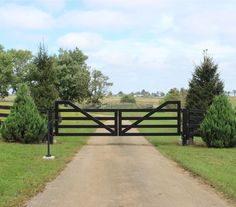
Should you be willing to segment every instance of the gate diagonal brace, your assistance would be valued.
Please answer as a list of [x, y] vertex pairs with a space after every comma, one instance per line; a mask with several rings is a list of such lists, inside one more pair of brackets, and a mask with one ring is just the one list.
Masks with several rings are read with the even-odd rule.
[[138, 120], [130, 125], [128, 127], [121, 131], [122, 133], [126, 133], [128, 131], [132, 128], [134, 128], [140, 123], [151, 116], [152, 115], [160, 110], [164, 107], [169, 104], [177, 104], [177, 108], [178, 107], [180, 103], [179, 101], [173, 102], [175, 101], [167, 101], [156, 108], [154, 109], [143, 117]]
[[[63, 101], [63, 104], [67, 104], [71, 106], [75, 109], [81, 113], [95, 122], [99, 125], [103, 127], [109, 131], [111, 133], [115, 133], [115, 131], [106, 125], [104, 124], [100, 121], [94, 117], [90, 115], [90, 114], [85, 111], [81, 109], [70, 101]], [[60, 104], [60, 101], [57, 102]]]

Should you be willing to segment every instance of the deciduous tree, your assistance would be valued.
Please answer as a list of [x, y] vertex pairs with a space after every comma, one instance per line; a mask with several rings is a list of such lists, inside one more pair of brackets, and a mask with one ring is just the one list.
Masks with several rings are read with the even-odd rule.
[[33, 55], [32, 55], [31, 51], [25, 50], [20, 50], [12, 49], [7, 51], [11, 59], [12, 65], [13, 77], [11, 83], [11, 88], [13, 91], [13, 93], [17, 91], [18, 85], [26, 82], [26, 76], [30, 66]]
[[81, 102], [88, 98], [89, 94], [89, 89], [90, 73], [87, 66], [85, 62], [87, 60], [87, 56], [86, 56], [77, 48], [73, 49], [75, 50], [65, 50], [61, 49], [60, 48], [58, 57], [56, 57], [57, 82], [56, 83], [57, 91], [58, 89], [60, 99], [64, 100], [68, 100]]
[[105, 96], [108, 91], [109, 87], [110, 87], [114, 84], [110, 82], [109, 81], [109, 77], [102, 74], [102, 72], [98, 70], [93, 70], [91, 74], [90, 90], [91, 96], [89, 100], [90, 103], [95, 104], [99, 104], [101, 103], [101, 99]]
[[10, 89], [10, 87], [13, 77], [12, 65], [11, 58], [7, 52], [5, 51], [4, 50], [3, 46], [0, 45], [0, 97], [2, 98], [7, 97]]

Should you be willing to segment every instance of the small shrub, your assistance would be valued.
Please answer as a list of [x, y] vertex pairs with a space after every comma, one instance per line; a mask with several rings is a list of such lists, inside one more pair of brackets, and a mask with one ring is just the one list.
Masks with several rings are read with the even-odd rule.
[[201, 135], [203, 140], [207, 145], [209, 147], [216, 147], [220, 148], [225, 147], [234, 147], [236, 144], [236, 118], [231, 104], [225, 95], [222, 95], [215, 97], [212, 104], [207, 112], [207, 113], [200, 127]]
[[120, 101], [122, 103], [136, 103], [136, 101], [134, 97], [135, 96], [130, 95], [126, 95], [122, 97]]
[[33, 143], [40, 143], [43, 139], [47, 131], [46, 124], [46, 120], [41, 117], [32, 98], [29, 95], [29, 91], [27, 85], [21, 85], [17, 93], [17, 95], [10, 113], [9, 115], [3, 123], [1, 129], [2, 139], [8, 142]]

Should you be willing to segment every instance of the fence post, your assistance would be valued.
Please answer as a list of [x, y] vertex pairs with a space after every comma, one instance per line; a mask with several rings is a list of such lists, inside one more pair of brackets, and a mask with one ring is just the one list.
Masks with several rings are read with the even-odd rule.
[[119, 136], [122, 136], [122, 111], [120, 110], [118, 110], [118, 123], [119, 127], [118, 130]]
[[47, 112], [48, 119], [47, 128], [48, 129], [47, 136], [47, 154], [42, 158], [47, 159], [54, 159], [55, 157], [51, 155], [51, 149], [50, 144], [54, 143], [53, 142], [53, 119], [52, 110], [48, 109]]
[[189, 111], [187, 109], [183, 109], [182, 112], [183, 116], [182, 127], [183, 128], [182, 131], [182, 145], [187, 145], [187, 141], [189, 138]]
[[50, 144], [53, 144], [54, 140], [53, 139], [53, 129], [54, 121], [53, 117], [54, 115], [53, 114], [54, 110], [50, 109], [48, 111], [48, 124], [49, 136], [49, 140]]
[[115, 127], [115, 135], [118, 136], [119, 136], [119, 112], [120, 114], [119, 109], [118, 109], [116, 110], [115, 110], [114, 114], [115, 112], [115, 119], [114, 123]]
[[55, 102], [54, 109], [55, 116], [54, 114], [55, 122], [54, 121], [55, 130], [55, 135], [57, 135], [59, 131], [58, 129], [59, 121], [59, 111], [58, 113], [59, 108], [59, 104], [56, 100]]

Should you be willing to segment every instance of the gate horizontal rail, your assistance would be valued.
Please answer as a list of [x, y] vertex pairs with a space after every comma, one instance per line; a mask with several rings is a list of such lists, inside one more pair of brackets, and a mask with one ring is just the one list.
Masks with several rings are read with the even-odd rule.
[[[55, 115], [58, 120], [60, 115], [61, 123], [56, 122], [55, 127], [55, 135], [58, 136], [171, 136], [180, 135], [181, 110], [179, 101], [169, 101], [164, 103], [158, 107], [154, 109], [82, 109], [77, 106], [69, 101], [57, 101], [55, 104]], [[92, 133], [78, 132], [63, 132], [59, 130], [66, 129], [84, 129], [89, 128], [104, 129], [108, 132], [96, 132]], [[175, 133], [171, 131], [169, 132], [129, 132], [130, 129], [176, 129]], [[165, 124], [158, 124], [154, 121], [162, 121], [174, 121], [177, 123]], [[165, 115], [156, 115], [156, 113], [165, 113], [167, 112], [176, 113], [176, 116], [169, 114], [169, 116]], [[76, 112], [81, 114], [84, 116], [71, 116], [67, 115], [71, 112]], [[113, 113], [105, 116], [100, 116], [95, 113], [101, 113], [103, 112]], [[146, 121], [153, 121], [153, 123], [147, 124], [139, 124]], [[62, 121], [78, 121], [78, 123], [66, 123]], [[95, 122], [92, 124], [85, 124], [80, 122], [84, 122], [89, 121]], [[70, 106], [70, 108], [64, 108], [59, 106], [64, 105]], [[123, 121], [131, 121], [131, 124], [123, 123]], [[170, 105], [174, 106], [174, 108], [164, 108]], [[112, 125], [110, 122], [107, 125], [106, 121], [113, 121]], [[142, 115], [136, 113], [147, 113]], [[130, 115], [134, 112], [134, 116]]]

